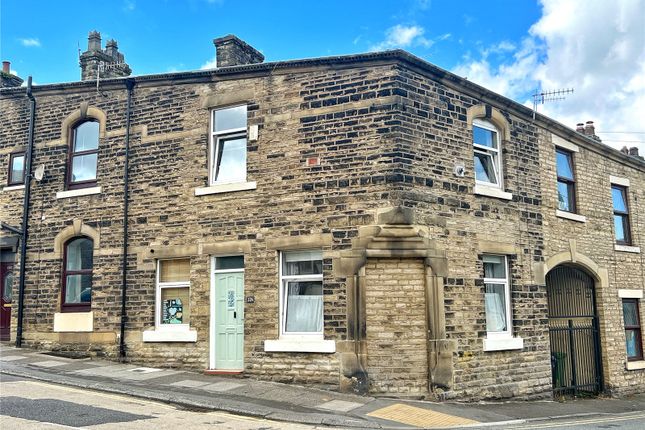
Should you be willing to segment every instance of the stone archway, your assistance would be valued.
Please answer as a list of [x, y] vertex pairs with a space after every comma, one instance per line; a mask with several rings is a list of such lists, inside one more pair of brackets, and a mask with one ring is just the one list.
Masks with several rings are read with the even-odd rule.
[[549, 334], [551, 357], [553, 394], [557, 396], [563, 395], [598, 394], [603, 388], [598, 316], [596, 305], [595, 282], [592, 276], [578, 266], [570, 264], [561, 264], [550, 270], [546, 276]]

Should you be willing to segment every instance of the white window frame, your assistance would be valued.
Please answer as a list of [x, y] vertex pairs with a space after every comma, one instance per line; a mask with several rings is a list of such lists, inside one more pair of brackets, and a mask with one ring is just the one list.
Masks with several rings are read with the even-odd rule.
[[495, 184], [488, 182], [477, 180], [476, 173], [474, 171], [476, 184], [488, 187], [495, 188], [504, 189], [501, 158], [501, 145], [500, 130], [493, 124], [487, 121], [475, 118], [473, 122], [472, 126], [495, 132], [497, 144], [497, 148], [493, 148], [475, 143], [474, 138], [474, 129], [473, 132], [473, 161], [476, 153], [481, 153], [490, 155], [493, 162], [492, 164], [497, 183]]
[[[188, 288], [188, 295], [190, 298], [190, 293], [191, 285], [190, 281], [174, 282], [160, 282], [160, 267], [162, 261], [169, 261], [174, 259], [157, 259], [156, 278], [156, 293], [155, 316], [155, 330], [168, 331], [188, 331], [190, 328], [190, 324], [161, 324], [161, 293], [162, 289], [171, 288]], [[178, 258], [182, 260], [186, 258]]]
[[484, 277], [484, 284], [504, 284], [505, 303], [506, 329], [505, 331], [493, 332], [489, 332], [487, 329], [487, 339], [499, 339], [512, 337], [511, 299], [509, 277], [509, 267], [507, 255], [495, 254], [483, 254], [486, 256], [502, 257], [504, 260], [506, 278], [488, 278]]
[[[209, 164], [209, 186], [218, 185], [240, 183], [245, 183], [247, 180], [247, 174], [246, 165], [248, 161], [248, 153], [245, 149], [245, 164], [244, 177], [233, 181], [215, 181], [215, 175], [217, 167], [216, 163], [218, 159], [219, 145], [219, 140], [229, 140], [237, 138], [245, 138], [248, 144], [248, 105], [244, 104], [235, 105], [220, 107], [211, 110]], [[236, 108], [242, 106], [247, 106], [247, 125], [244, 127], [215, 131], [215, 112]]]
[[279, 322], [280, 326], [279, 339], [285, 339], [322, 340], [324, 335], [324, 293], [323, 296], [323, 328], [321, 332], [286, 332], [286, 303], [287, 285], [289, 281], [318, 281], [323, 282], [323, 274], [311, 275], [295, 275], [283, 276], [283, 264], [284, 254], [290, 252], [321, 251], [317, 249], [304, 249], [302, 250], [289, 250], [279, 251], [279, 278], [280, 282], [279, 287]]

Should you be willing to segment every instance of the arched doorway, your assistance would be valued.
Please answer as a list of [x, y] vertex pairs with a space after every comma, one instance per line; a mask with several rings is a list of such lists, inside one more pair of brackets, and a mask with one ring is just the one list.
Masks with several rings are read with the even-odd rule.
[[554, 268], [546, 275], [550, 343], [553, 387], [554, 395], [594, 395], [602, 391], [602, 371], [599, 336], [599, 328], [595, 297], [595, 280], [585, 272], [573, 266], [562, 265]]

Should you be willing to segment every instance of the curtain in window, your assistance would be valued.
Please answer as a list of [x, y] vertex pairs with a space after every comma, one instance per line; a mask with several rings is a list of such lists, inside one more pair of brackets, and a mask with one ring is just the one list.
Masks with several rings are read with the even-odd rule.
[[504, 286], [500, 284], [487, 284], [486, 287], [485, 300], [486, 322], [486, 327], [488, 332], [495, 332], [506, 331], [506, 317], [505, 312], [506, 312], [504, 300]]
[[322, 286], [322, 282], [290, 282], [288, 285], [286, 321], [285, 332], [305, 333], [309, 332], [320, 333], [323, 331], [323, 307]]

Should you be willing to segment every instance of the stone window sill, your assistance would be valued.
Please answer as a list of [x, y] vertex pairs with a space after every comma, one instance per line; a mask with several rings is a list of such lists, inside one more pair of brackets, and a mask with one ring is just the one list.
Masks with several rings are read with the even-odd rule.
[[67, 198], [84, 196], [91, 195], [100, 194], [102, 190], [100, 186], [96, 186], [98, 187], [93, 187], [77, 189], [73, 190], [60, 191], [56, 193], [56, 198], [59, 199]]
[[3, 188], [3, 192], [8, 192], [13, 191], [24, 190], [25, 186], [26, 185], [22, 184], [20, 185], [16, 185], [6, 186]]
[[616, 252], [617, 251], [622, 252], [635, 253], [637, 254], [641, 252], [639, 247], [635, 246], [631, 246], [615, 244], [614, 248]]
[[336, 349], [336, 344], [334, 340], [314, 339], [292, 339], [284, 338], [286, 339], [270, 340], [264, 340], [264, 352], [301, 352], [324, 353], [335, 353]]
[[474, 194], [479, 195], [507, 200], [511, 201], [513, 197], [511, 193], [506, 192], [498, 188], [484, 185], [476, 184], [474, 188]]
[[586, 218], [585, 216], [569, 212], [556, 209], [556, 216], [562, 218], [582, 223], [586, 223]]
[[519, 337], [509, 337], [507, 338], [487, 338], [483, 340], [483, 347], [484, 351], [492, 351], [515, 350], [519, 350], [523, 349], [523, 338]]
[[645, 369], [645, 360], [641, 360], [639, 361], [628, 361], [626, 364], [626, 370], [640, 370]]
[[251, 182], [246, 182], [223, 184], [217, 184], [205, 187], [199, 187], [195, 188], [195, 196], [199, 196], [232, 192], [249, 190], [253, 190], [257, 188], [257, 185], [255, 181]]
[[192, 329], [187, 328], [183, 330], [167, 330], [161, 329], [144, 331], [142, 338], [143, 342], [191, 342], [193, 343], [197, 341], [197, 331]]

